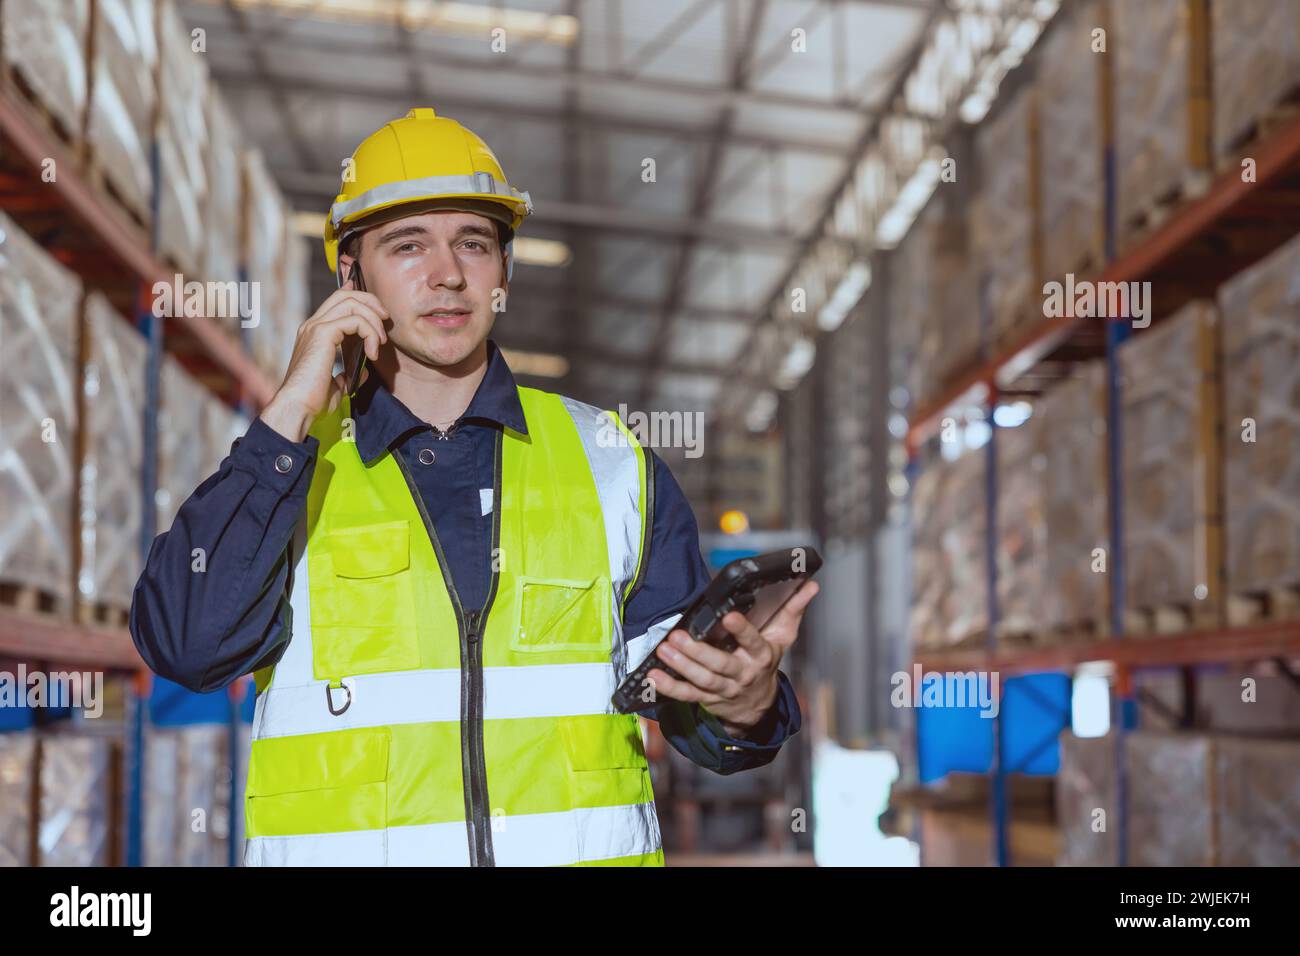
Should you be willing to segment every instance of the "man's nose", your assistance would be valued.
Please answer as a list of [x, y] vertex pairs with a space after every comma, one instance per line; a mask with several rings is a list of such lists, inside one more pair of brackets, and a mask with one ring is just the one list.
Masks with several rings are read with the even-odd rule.
[[466, 284], [465, 276], [458, 259], [449, 246], [435, 250], [429, 273], [428, 280], [431, 287], [443, 286], [450, 289], [457, 290], [463, 289]]

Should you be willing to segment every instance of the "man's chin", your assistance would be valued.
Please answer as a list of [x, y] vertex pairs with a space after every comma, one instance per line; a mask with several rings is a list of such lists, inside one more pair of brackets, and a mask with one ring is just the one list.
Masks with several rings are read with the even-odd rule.
[[460, 365], [473, 358], [488, 337], [486, 332], [478, 333], [464, 328], [453, 335], [437, 336], [435, 340], [416, 343], [414, 348], [403, 349], [408, 355], [427, 366], [442, 368]]

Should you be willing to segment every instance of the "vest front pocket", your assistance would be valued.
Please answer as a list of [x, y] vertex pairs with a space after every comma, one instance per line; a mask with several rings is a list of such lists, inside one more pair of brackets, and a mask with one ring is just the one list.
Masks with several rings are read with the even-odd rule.
[[[265, 837], [259, 857], [263, 862], [305, 865], [383, 865], [386, 861], [387, 789], [390, 734], [388, 728], [363, 728], [324, 733], [267, 738], [253, 741], [245, 805], [248, 839]], [[338, 851], [338, 859], [331, 861], [332, 848]]]
[[585, 808], [639, 804], [653, 801], [653, 791], [637, 718], [633, 715], [596, 714], [560, 718], [560, 728], [564, 740], [570, 773], [570, 786], [574, 807]]
[[329, 572], [322, 581], [311, 581], [311, 619], [315, 677], [332, 680], [352, 675], [414, 669], [420, 666], [410, 554], [410, 522], [402, 520], [331, 529], [324, 534], [323, 541], [329, 560], [312, 566]]
[[584, 580], [559, 580], [521, 576], [517, 579], [519, 617], [510, 645], [517, 652], [576, 656], [580, 660], [599, 660], [607, 656], [611, 648], [610, 586], [607, 578], [600, 577]]

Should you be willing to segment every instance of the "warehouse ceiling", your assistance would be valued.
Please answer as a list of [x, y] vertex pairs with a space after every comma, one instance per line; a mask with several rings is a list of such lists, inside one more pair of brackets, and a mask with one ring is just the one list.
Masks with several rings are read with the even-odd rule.
[[[474, 129], [493, 147], [513, 184], [530, 191], [537, 209], [521, 235], [562, 242], [570, 253], [566, 266], [521, 264], [514, 274], [510, 310], [498, 323], [497, 339], [510, 348], [563, 355], [572, 363], [561, 390], [608, 407], [709, 411], [728, 382], [746, 376], [745, 345], [804, 254], [858, 155], [859, 145], [897, 85], [943, 0], [518, 0], [471, 4], [370, 0], [193, 0], [183, 6], [189, 26], [205, 28], [209, 67], [248, 136], [261, 150], [296, 210], [324, 213], [337, 190], [340, 164], [369, 132], [415, 105], [428, 105]], [[321, 256], [313, 281], [313, 301], [325, 297], [333, 285]], [[492, 26], [504, 25], [505, 51], [493, 50]], [[654, 160], [654, 182], [643, 181], [648, 158]]]

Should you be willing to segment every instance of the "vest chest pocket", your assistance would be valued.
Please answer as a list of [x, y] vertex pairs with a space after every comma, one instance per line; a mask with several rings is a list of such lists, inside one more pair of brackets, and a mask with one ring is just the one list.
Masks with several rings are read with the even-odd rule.
[[315, 676], [319, 679], [334, 679], [351, 675], [419, 668], [420, 660], [415, 618], [414, 584], [410, 561], [410, 526], [405, 520], [330, 529], [322, 537], [328, 560], [312, 566], [321, 569], [323, 580], [311, 580], [311, 625]]
[[610, 587], [608, 578], [600, 577], [584, 580], [559, 580], [521, 576], [517, 579], [519, 618], [510, 646], [512, 650], [526, 653], [575, 655], [581, 659], [605, 660], [611, 648]]
[[270, 738], [253, 741], [245, 808], [248, 838], [267, 837], [258, 857], [265, 864], [304, 865], [382, 865], [386, 864], [387, 788], [390, 735], [386, 728], [364, 728], [333, 732]]

